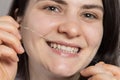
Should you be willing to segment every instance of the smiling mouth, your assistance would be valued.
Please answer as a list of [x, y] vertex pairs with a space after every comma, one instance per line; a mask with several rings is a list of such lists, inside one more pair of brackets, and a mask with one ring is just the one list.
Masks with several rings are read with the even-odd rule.
[[69, 44], [67, 45], [59, 43], [53, 42], [48, 41], [47, 43], [49, 47], [57, 51], [62, 52], [66, 54], [66, 53], [69, 54], [78, 54], [80, 52], [81, 48], [80, 47], [70, 46]]

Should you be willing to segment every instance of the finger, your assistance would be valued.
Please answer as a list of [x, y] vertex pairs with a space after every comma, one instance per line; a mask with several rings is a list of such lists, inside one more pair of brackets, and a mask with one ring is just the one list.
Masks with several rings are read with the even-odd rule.
[[6, 71], [3, 67], [1, 63], [0, 64], [0, 80], [9, 80], [9, 77]]
[[100, 66], [96, 65], [97, 66], [91, 66], [85, 69], [80, 72], [82, 76], [87, 77], [89, 77], [97, 74], [101, 74], [105, 73], [112, 76], [113, 75], [109, 72], [105, 70], [101, 67], [101, 64]]
[[2, 40], [2, 41], [5, 45], [9, 45], [8, 46], [13, 48], [17, 53], [23, 53], [24, 51], [24, 50], [20, 42], [20, 40], [13, 35], [4, 31], [1, 31], [0, 29], [0, 40]]
[[0, 44], [1, 46], [2, 42], [0, 39]]
[[7, 21], [15, 25], [15, 27], [19, 28], [19, 24], [10, 16], [1, 16], [0, 19], [0, 21]]
[[14, 26], [14, 25], [9, 22], [5, 21], [0, 21], [0, 29], [5, 31], [11, 33], [17, 37], [19, 38], [17, 39], [21, 39], [21, 37], [19, 32], [17, 28], [15, 27]]
[[120, 79], [120, 67], [108, 64], [105, 64], [104, 62], [103, 66], [106, 70], [110, 71], [113, 75], [119, 77]]
[[97, 74], [89, 78], [88, 80], [116, 80], [116, 78], [112, 76], [107, 74], [101, 73], [102, 74]]
[[80, 72], [82, 76], [87, 77], [98, 74], [99, 73], [103, 73], [103, 72], [99, 67], [91, 66], [85, 69]]
[[11, 48], [8, 47], [4, 45], [0, 45], [0, 60], [10, 61], [10, 60], [15, 62], [19, 61], [18, 56], [17, 58], [17, 53]]

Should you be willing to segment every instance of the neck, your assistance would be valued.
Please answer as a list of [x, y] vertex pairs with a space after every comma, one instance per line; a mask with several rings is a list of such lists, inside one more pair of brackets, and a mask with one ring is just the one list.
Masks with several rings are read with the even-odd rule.
[[30, 80], [78, 80], [80, 76], [80, 74], [75, 75], [70, 77], [66, 77], [58, 76], [54, 74], [53, 74], [40, 65], [36, 65], [36, 63], [29, 61], [29, 68], [30, 76]]

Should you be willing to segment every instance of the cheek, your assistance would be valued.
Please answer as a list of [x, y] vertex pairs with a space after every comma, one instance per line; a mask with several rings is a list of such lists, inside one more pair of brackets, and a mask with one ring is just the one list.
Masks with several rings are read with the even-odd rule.
[[45, 35], [46, 35], [52, 31], [55, 26], [56, 22], [56, 20], [48, 16], [40, 14], [32, 14], [30, 15], [35, 15], [28, 18], [28, 22], [27, 26], [36, 32], [40, 35], [44, 36]]
[[93, 27], [92, 27], [85, 29], [85, 32], [86, 40], [89, 46], [94, 47], [94, 48], [99, 47], [100, 44], [103, 36], [103, 31], [102, 24], [101, 26]]

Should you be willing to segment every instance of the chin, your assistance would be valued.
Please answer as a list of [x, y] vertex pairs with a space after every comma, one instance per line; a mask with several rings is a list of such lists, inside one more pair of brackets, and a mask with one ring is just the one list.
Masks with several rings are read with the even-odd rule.
[[63, 71], [64, 72], [54, 72], [54, 75], [60, 77], [70, 77], [74, 75], [75, 75], [75, 73], [71, 73]]
[[61, 77], [70, 77], [76, 74], [79, 70], [75, 69], [73, 71], [73, 68], [67, 67], [62, 67], [58, 66], [60, 67], [55, 67], [53, 68], [52, 66], [52, 69], [49, 69], [50, 73], [56, 76]]

